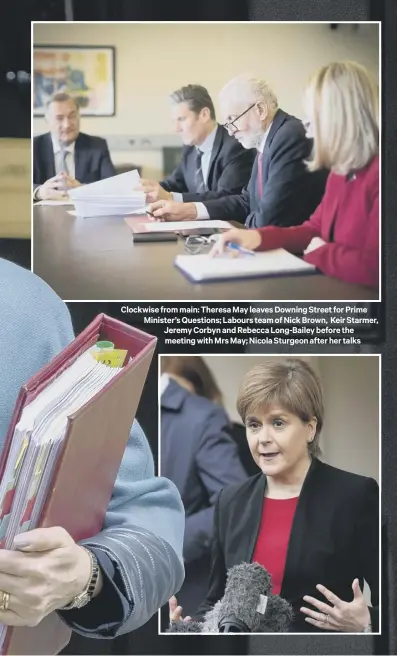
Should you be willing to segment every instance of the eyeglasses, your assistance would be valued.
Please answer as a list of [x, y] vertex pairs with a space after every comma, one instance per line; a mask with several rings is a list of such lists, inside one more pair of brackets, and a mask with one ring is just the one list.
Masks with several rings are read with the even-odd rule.
[[193, 255], [200, 253], [209, 252], [216, 241], [218, 236], [219, 235], [215, 234], [208, 237], [202, 236], [188, 236], [185, 240], [185, 249], [188, 253]]
[[256, 106], [256, 103], [253, 103], [250, 107], [231, 121], [225, 123], [223, 126], [227, 131], [231, 131], [234, 133], [238, 131], [238, 127], [235, 124], [239, 119], [249, 112], [252, 108]]

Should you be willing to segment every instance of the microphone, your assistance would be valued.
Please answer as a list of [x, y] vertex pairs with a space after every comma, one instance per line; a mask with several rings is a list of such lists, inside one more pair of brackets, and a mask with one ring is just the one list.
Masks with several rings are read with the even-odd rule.
[[196, 633], [200, 633], [202, 630], [203, 622], [193, 621], [194, 620], [188, 621], [178, 620], [171, 623], [170, 627], [166, 631], [166, 633], [186, 633], [191, 632]]
[[277, 595], [271, 595], [271, 576], [264, 567], [257, 563], [242, 563], [231, 568], [228, 573], [224, 597], [216, 603], [213, 609], [206, 614], [201, 631], [215, 633], [251, 633], [288, 632], [293, 616], [292, 606], [288, 602]]

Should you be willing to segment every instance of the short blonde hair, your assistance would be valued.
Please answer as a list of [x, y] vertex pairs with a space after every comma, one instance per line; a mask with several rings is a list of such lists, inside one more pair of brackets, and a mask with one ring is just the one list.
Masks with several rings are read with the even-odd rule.
[[255, 77], [246, 74], [237, 76], [229, 81], [219, 92], [219, 98], [222, 103], [222, 99], [226, 98], [240, 104], [247, 104], [247, 105], [261, 101], [265, 103], [270, 110], [276, 110], [278, 107], [278, 101], [276, 95], [267, 82], [263, 79]]
[[309, 422], [314, 416], [317, 421], [315, 437], [308, 446], [309, 452], [312, 456], [320, 455], [319, 438], [323, 423], [324, 414], [323, 395], [321, 383], [317, 375], [306, 361], [296, 358], [290, 358], [285, 360], [270, 360], [253, 368], [246, 374], [241, 383], [237, 401], [237, 410], [243, 422], [250, 413], [261, 410], [265, 411], [273, 404], [278, 404], [287, 411], [298, 416], [304, 422]]
[[379, 151], [379, 97], [378, 86], [365, 67], [355, 62], [345, 61], [331, 63], [318, 70], [309, 81], [305, 95], [309, 115], [313, 121], [314, 139], [313, 156], [307, 167], [312, 171], [325, 168], [343, 175], [359, 170], [367, 165]]

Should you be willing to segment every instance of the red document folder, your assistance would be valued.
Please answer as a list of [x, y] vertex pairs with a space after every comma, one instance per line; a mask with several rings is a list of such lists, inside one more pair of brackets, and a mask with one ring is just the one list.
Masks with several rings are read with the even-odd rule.
[[[50, 491], [39, 522], [40, 527], [63, 526], [76, 541], [93, 536], [101, 530], [104, 518], [127, 442], [156, 345], [156, 338], [110, 317], [101, 314], [67, 347], [23, 386], [19, 394], [0, 460], [0, 476], [3, 476], [14, 430], [24, 408], [28, 404], [80, 355], [100, 340], [108, 340], [114, 343], [115, 348], [128, 350], [126, 364], [116, 377], [68, 419], [67, 430], [62, 453], [52, 480]], [[70, 640], [70, 630], [54, 612], [36, 627], [8, 629], [2, 654], [57, 654]]]

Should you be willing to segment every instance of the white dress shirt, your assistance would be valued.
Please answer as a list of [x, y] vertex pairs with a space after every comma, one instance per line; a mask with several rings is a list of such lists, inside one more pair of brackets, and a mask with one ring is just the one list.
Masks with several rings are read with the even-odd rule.
[[[218, 126], [216, 126], [212, 132], [208, 135], [204, 141], [200, 146], [196, 147], [196, 150], [202, 151], [203, 153], [201, 160], [201, 166], [203, 177], [205, 184], [207, 184], [208, 176], [210, 165], [211, 157], [215, 139], [216, 134]], [[172, 199], [177, 202], [183, 202], [183, 193], [172, 192]]]
[[[75, 141], [63, 147], [66, 152], [65, 162], [67, 167], [68, 173], [71, 178], [75, 178]], [[51, 136], [53, 147], [55, 167], [55, 171], [56, 175], [63, 170], [62, 159], [62, 151], [60, 143], [52, 136]]]
[[[210, 218], [208, 211], [206, 207], [203, 203], [199, 202], [195, 202], [196, 209], [197, 213], [196, 220], [205, 220]], [[263, 153], [268, 136], [271, 128], [272, 122], [271, 122], [263, 136], [263, 137], [258, 149], [258, 153]]]
[[168, 386], [170, 379], [168, 375], [166, 374], [162, 374], [160, 378], [160, 395], [161, 397]]

